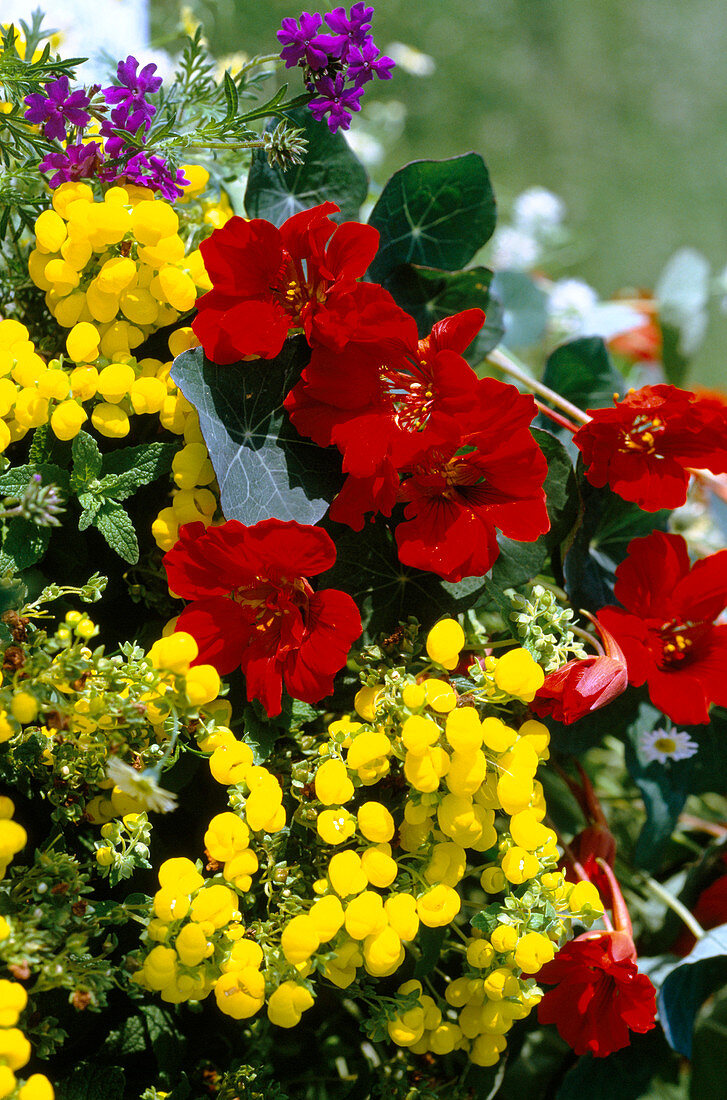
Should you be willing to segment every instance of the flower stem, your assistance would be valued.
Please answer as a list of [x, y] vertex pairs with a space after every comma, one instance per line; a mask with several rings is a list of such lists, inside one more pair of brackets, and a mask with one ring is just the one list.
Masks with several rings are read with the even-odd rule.
[[665, 903], [672, 911], [676, 913], [698, 941], [705, 935], [705, 931], [690, 911], [676, 898], [659, 883], [648, 875], [643, 875], [642, 884], [652, 893]]
[[499, 370], [521, 382], [528, 390], [538, 394], [557, 407], [568, 413], [571, 418], [581, 424], [589, 423], [591, 417], [576, 406], [527, 374], [516, 362], [513, 358], [496, 348], [487, 357], [485, 361]]
[[570, 622], [569, 626], [570, 630], [576, 635], [580, 637], [594, 648], [599, 656], [605, 656], [604, 650], [600, 642], [595, 636]]
[[536, 399], [535, 403], [540, 412], [545, 416], [561, 427], [565, 428], [573, 434], [578, 430], [578, 425], [569, 420]]

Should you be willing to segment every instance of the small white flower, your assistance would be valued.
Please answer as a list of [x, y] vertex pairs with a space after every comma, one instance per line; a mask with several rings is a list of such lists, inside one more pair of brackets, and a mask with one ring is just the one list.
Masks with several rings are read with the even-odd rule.
[[493, 239], [491, 266], [497, 270], [527, 270], [533, 267], [539, 258], [540, 251], [537, 243], [531, 235], [511, 226], [503, 226], [497, 230]]
[[386, 47], [385, 52], [395, 63], [397, 67], [411, 75], [422, 77], [431, 76], [436, 70], [436, 62], [431, 56], [410, 45], [396, 41], [391, 43]]
[[663, 764], [670, 760], [678, 761], [690, 758], [698, 751], [698, 744], [693, 741], [686, 732], [661, 728], [657, 728], [651, 731], [643, 733], [639, 740], [639, 747], [644, 761], [648, 763], [656, 761]]
[[553, 232], [559, 228], [565, 215], [565, 205], [557, 195], [542, 187], [532, 187], [521, 193], [514, 202], [513, 215], [515, 226], [522, 231], [538, 238], [552, 236]]
[[112, 757], [107, 762], [106, 771], [107, 775], [121, 791], [138, 801], [141, 809], [162, 813], [171, 812], [177, 808], [177, 795], [163, 788], [158, 785], [158, 775], [156, 769], [150, 768], [140, 771], [116, 757]]

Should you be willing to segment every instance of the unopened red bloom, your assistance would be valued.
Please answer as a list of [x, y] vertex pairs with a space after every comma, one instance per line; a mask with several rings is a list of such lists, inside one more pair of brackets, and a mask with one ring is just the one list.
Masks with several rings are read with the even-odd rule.
[[634, 502], [647, 511], [678, 507], [685, 502], [690, 468], [707, 469], [716, 474], [727, 472], [727, 410], [716, 403], [670, 385], [655, 385], [630, 393], [612, 409], [589, 410], [592, 419], [575, 433], [574, 442], [583, 455], [587, 479], [598, 488], [607, 485], [622, 498]]
[[628, 1045], [631, 1031], [643, 1033], [655, 1027], [655, 990], [649, 978], [638, 971], [633, 940], [622, 932], [590, 932], [574, 939], [561, 948], [555, 958], [538, 972], [537, 982], [555, 986], [546, 992], [538, 1008], [538, 1020], [544, 1024], [555, 1024], [561, 1036], [579, 1056], [589, 1052], [596, 1057], [604, 1057]]
[[[359, 311], [350, 299], [358, 278], [365, 273], [377, 249], [379, 233], [372, 227], [350, 222], [337, 226], [329, 217], [340, 209], [331, 202], [291, 216], [280, 228], [265, 220], [233, 217], [199, 246], [214, 288], [197, 301], [198, 314], [192, 326], [208, 357], [218, 364], [228, 364], [247, 357], [275, 358], [291, 330], [303, 331], [310, 342], [316, 340], [323, 315], [340, 295], [347, 301], [344, 306], [337, 302], [336, 321], [327, 330], [341, 345], [345, 343], [352, 318], [358, 321]], [[389, 299], [388, 293], [377, 287], [378, 297]]]
[[604, 641], [605, 654], [572, 660], [546, 676], [544, 683], [530, 706], [540, 716], [550, 716], [565, 724], [571, 724], [587, 714], [601, 708], [623, 693], [629, 683], [625, 657], [615, 639], [594, 616], [593, 620]]
[[335, 547], [329, 536], [319, 528], [269, 518], [249, 528], [235, 520], [207, 529], [199, 522], [181, 527], [178, 542], [163, 558], [171, 591], [191, 601], [178, 618], [178, 628], [192, 634], [199, 647], [197, 663], [210, 663], [223, 675], [240, 666], [246, 678], [248, 699], [258, 698], [270, 717], [280, 713], [283, 682], [291, 697], [313, 704], [332, 692], [334, 676], [344, 664], [352, 642], [361, 634], [361, 619], [354, 601], [345, 593], [332, 589], [314, 592], [307, 578], [325, 572], [335, 562]]
[[679, 725], [697, 724], [709, 721], [709, 702], [727, 706], [727, 625], [715, 625], [715, 620], [727, 605], [727, 550], [720, 551], [690, 565], [686, 542], [681, 536], [654, 531], [646, 538], [633, 539], [629, 544], [627, 557], [617, 568], [614, 595], [623, 607], [610, 606], [599, 610], [599, 620], [615, 637], [626, 658], [629, 682], [638, 687], [646, 682], [652, 703]]

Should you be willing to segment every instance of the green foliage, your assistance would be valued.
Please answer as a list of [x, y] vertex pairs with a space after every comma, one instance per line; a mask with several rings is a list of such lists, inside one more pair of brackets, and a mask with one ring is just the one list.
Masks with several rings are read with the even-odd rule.
[[[315, 120], [306, 107], [286, 112], [286, 116], [305, 137], [307, 148], [302, 164], [286, 167], [270, 164], [264, 151], [256, 150], [253, 155], [245, 196], [245, 206], [250, 217], [264, 218], [278, 225], [294, 214], [325, 202], [334, 202], [341, 208], [340, 220], [356, 220], [368, 189], [368, 176], [341, 133], [331, 134], [325, 122]], [[272, 133], [274, 124], [268, 124], [267, 132]]]
[[451, 271], [462, 268], [489, 239], [495, 227], [495, 201], [487, 169], [480, 155], [470, 153], [442, 161], [416, 161], [395, 173], [385, 186], [368, 220], [381, 234], [379, 251], [369, 271], [369, 278], [385, 284], [399, 264], [414, 264]]
[[82, 1061], [75, 1068], [69, 1077], [57, 1084], [56, 1095], [59, 1100], [123, 1100], [124, 1096], [125, 1077], [123, 1072], [118, 1066], [100, 1066], [93, 1063]]
[[138, 488], [155, 480], [170, 469], [173, 456], [177, 448], [174, 443], [154, 443], [122, 449], [102, 456], [94, 439], [88, 433], [80, 432], [73, 441], [72, 454], [73, 463], [70, 479], [70, 489], [77, 494], [82, 509], [78, 529], [82, 531], [93, 525], [98, 529], [110, 547], [125, 560], [133, 564], [139, 560], [139, 547], [133, 521], [119, 502], [131, 496]]
[[624, 394], [626, 387], [623, 377], [616, 369], [602, 339], [598, 337], [583, 337], [560, 346], [548, 357], [542, 383], [582, 409], [594, 409], [612, 406], [614, 393]]
[[427, 335], [435, 323], [452, 314], [472, 308], [479, 308], [485, 311], [488, 319], [467, 352], [468, 361], [478, 364], [500, 341], [504, 330], [501, 304], [489, 293], [493, 277], [489, 268], [477, 267], [455, 272], [434, 269], [407, 263], [394, 268], [387, 280], [387, 287], [399, 306], [416, 319], [420, 337]]
[[629, 1046], [604, 1058], [597, 1058], [585, 1054], [565, 1076], [555, 1096], [557, 1100], [582, 1100], [586, 1096], [591, 1100], [612, 1100], [617, 1096], [621, 1100], [641, 1100], [653, 1079], [657, 1075], [663, 1081], [674, 1085], [679, 1079], [678, 1062], [671, 1053], [659, 1028], [642, 1035], [633, 1034]]
[[222, 510], [227, 519], [236, 519], [250, 526], [268, 517], [313, 524], [322, 518], [340, 485], [339, 460], [298, 435], [283, 408], [283, 399], [298, 379], [307, 359], [307, 346], [302, 338], [287, 340], [279, 357], [219, 367], [206, 359], [201, 347], [181, 354], [174, 362], [171, 374], [188, 400], [197, 408], [201, 428], [220, 487]]
[[337, 529], [334, 535], [337, 549], [337, 559], [331, 570], [321, 576], [318, 586], [337, 588], [347, 591], [354, 599], [361, 613], [365, 640], [372, 641], [381, 633], [388, 634], [411, 615], [415, 616], [426, 630], [443, 615], [455, 615], [478, 603], [485, 590], [483, 578], [468, 578], [456, 584], [444, 582], [432, 574], [402, 565], [399, 561], [391, 529], [381, 521], [367, 525], [361, 533], [346, 531], [339, 536]]
[[694, 1023], [699, 1009], [709, 997], [722, 988], [727, 980], [727, 924], [723, 924], [706, 933], [698, 942], [689, 955], [675, 965], [664, 978], [658, 993], [658, 1006], [660, 1019], [667, 1039], [671, 1047], [689, 1059], [692, 1055], [692, 1042]]

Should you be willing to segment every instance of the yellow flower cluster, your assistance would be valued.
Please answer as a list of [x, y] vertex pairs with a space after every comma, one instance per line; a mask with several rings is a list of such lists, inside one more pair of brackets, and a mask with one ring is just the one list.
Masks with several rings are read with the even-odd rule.
[[[279, 831], [287, 824], [282, 790], [276, 778], [265, 768], [255, 765], [251, 748], [238, 740], [228, 728], [218, 724], [211, 734], [205, 733], [199, 744], [203, 751], [210, 752], [209, 765], [213, 778], [222, 785], [234, 788], [237, 812], [222, 812], [211, 819], [204, 838], [206, 855], [220, 869], [214, 879], [205, 880], [189, 860], [181, 858], [165, 861], [159, 872], [160, 889], [153, 899], [153, 915], [145, 935], [146, 942], [154, 942], [134, 980], [147, 988], [159, 991], [163, 999], [174, 1003], [205, 998], [213, 989], [219, 1010], [239, 1020], [253, 1015], [264, 1005], [266, 984], [261, 968], [264, 958], [260, 945], [246, 936], [237, 905], [239, 895], [250, 890], [259, 859], [251, 844]], [[277, 1003], [286, 993], [270, 994], [269, 1013], [273, 1019]]]
[[[420, 983], [405, 982], [399, 992], [402, 1011], [388, 1021], [391, 1040], [418, 1053], [464, 1050], [477, 1065], [493, 1065], [506, 1045], [505, 1035], [515, 1020], [526, 1016], [541, 998], [533, 977], [565, 938], [574, 916], [589, 922], [602, 911], [596, 890], [585, 883], [573, 888], [557, 870], [556, 835], [544, 824], [545, 802], [535, 771], [548, 754], [548, 730], [540, 722], [525, 720], [516, 727], [462, 699], [443, 675], [418, 680], [398, 672], [382, 684], [363, 687], [355, 699], [360, 722], [348, 716], [330, 725], [295, 819], [316, 830], [318, 875], [310, 899], [293, 898], [253, 934], [240, 931], [234, 898], [251, 890], [258, 863], [257, 847], [286, 824], [279, 780], [255, 763], [251, 749], [222, 727], [200, 741], [215, 779], [230, 788], [230, 810], [212, 819], [205, 837], [207, 856], [220, 868], [213, 883], [201, 881], [162, 915], [156, 901], [147, 939], [160, 941], [146, 957], [139, 980], [168, 999], [201, 999], [213, 989], [222, 1012], [247, 1019], [266, 1003], [269, 1019], [279, 1027], [292, 1028], [315, 1002], [315, 975], [345, 990], [363, 973], [375, 978], [388, 978], [401, 967], [420, 930], [460, 925], [463, 896], [500, 895], [473, 923], [460, 971], [437, 997], [423, 993]], [[513, 650], [491, 661], [487, 680], [472, 697], [506, 709], [533, 698], [543, 673], [525, 650]], [[209, 930], [204, 947], [198, 933], [189, 930], [195, 898], [216, 887], [224, 892], [224, 924]], [[447, 620], [428, 635], [428, 656], [450, 669], [456, 667], [465, 637], [457, 624]], [[185, 956], [186, 937], [196, 936], [199, 957]], [[158, 960], [166, 977], [148, 977]]]
[[[18, 1087], [16, 1072], [28, 1063], [31, 1055], [30, 1044], [22, 1031], [17, 1026], [21, 1012], [25, 1009], [28, 999], [25, 989], [19, 983], [0, 978], [0, 1099], [14, 1095], [19, 1100], [53, 1100], [54, 1092], [49, 1080], [43, 1074], [35, 1073]], [[28, 843], [25, 829], [12, 819], [15, 808], [11, 799], [0, 795], [0, 877], [4, 876], [7, 867], [14, 857]], [[12, 933], [5, 918], [0, 916], [0, 940], [6, 940]]]

